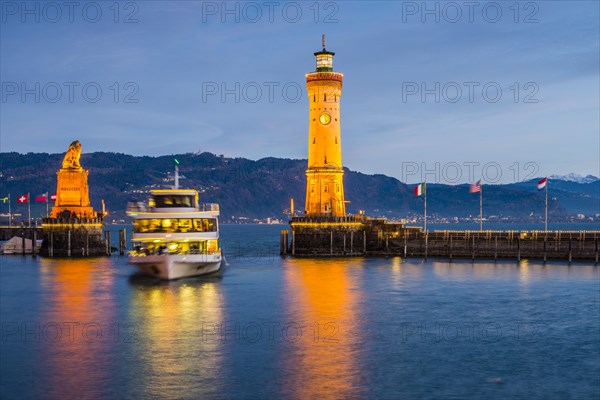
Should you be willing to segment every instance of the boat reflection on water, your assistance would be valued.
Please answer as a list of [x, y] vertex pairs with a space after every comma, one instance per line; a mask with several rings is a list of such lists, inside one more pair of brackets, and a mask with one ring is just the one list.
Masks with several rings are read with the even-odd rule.
[[109, 369], [98, 366], [115, 364], [115, 356], [110, 351], [113, 347], [114, 299], [112, 290], [113, 276], [108, 267], [110, 259], [51, 259], [41, 258], [40, 263], [41, 284], [46, 290], [44, 321], [39, 321], [39, 339], [44, 345], [39, 359], [44, 365], [44, 373], [41, 379], [47, 379], [42, 397], [54, 399], [69, 398], [91, 398], [109, 395], [107, 383], [111, 378]]
[[360, 380], [362, 366], [359, 357], [361, 343], [359, 298], [363, 260], [332, 260], [286, 259], [284, 263], [285, 271], [285, 292], [286, 314], [293, 318], [293, 323], [303, 327], [301, 335], [291, 325], [286, 336], [290, 345], [290, 354], [284, 354], [283, 366], [287, 383], [282, 397], [299, 399], [316, 398], [351, 398], [365, 396]]
[[130, 281], [133, 290], [128, 319], [139, 333], [140, 339], [136, 347], [134, 364], [139, 367], [131, 377], [133, 387], [142, 388], [149, 398], [188, 398], [193, 394], [194, 398], [218, 397], [223, 386], [222, 380], [226, 378], [221, 373], [223, 358], [222, 342], [211, 335], [204, 335], [205, 331], [221, 324], [224, 313], [224, 304], [220, 278], [193, 278], [183, 281], [161, 282], [134, 276]]

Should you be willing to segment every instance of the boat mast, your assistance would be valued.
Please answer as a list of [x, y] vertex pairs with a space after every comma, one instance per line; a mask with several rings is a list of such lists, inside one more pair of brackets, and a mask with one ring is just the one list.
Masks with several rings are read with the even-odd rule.
[[174, 185], [174, 189], [179, 189], [179, 168], [178, 170], [179, 164], [179, 162], [176, 158], [175, 161], [175, 166]]

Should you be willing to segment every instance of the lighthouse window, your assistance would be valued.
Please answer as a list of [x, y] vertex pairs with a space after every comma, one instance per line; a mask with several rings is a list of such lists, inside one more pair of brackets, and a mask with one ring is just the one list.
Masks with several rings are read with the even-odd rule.
[[313, 95], [313, 102], [316, 102], [316, 95]]
[[338, 144], [337, 137], [335, 137], [335, 144]]
[[316, 144], [316, 138], [313, 138], [313, 144]]
[[328, 185], [325, 185], [324, 188], [324, 192], [327, 193], [328, 193]]
[[338, 95], [334, 96], [334, 102], [338, 103], [337, 102], [337, 96]]
[[327, 101], [327, 97], [325, 93], [324, 96], [324, 101]]
[[311, 186], [311, 194], [314, 194], [315, 185], [313, 183]]
[[340, 192], [340, 188], [339, 184], [336, 184], [336, 192], [339, 193]]

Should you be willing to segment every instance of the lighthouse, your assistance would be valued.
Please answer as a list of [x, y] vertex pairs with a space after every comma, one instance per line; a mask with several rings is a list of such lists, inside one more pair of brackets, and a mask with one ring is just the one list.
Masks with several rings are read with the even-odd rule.
[[316, 60], [316, 71], [306, 74], [306, 83], [309, 105], [308, 154], [305, 213], [306, 217], [346, 217], [343, 181], [343, 168], [342, 163], [340, 117], [340, 104], [342, 88], [343, 74], [333, 71], [333, 60], [335, 53], [326, 49], [325, 34], [322, 38], [322, 50], [314, 53]]
[[324, 34], [322, 40], [322, 50], [315, 53], [316, 63], [315, 71], [306, 74], [306, 84], [309, 108], [308, 141], [308, 163], [306, 173], [306, 193], [305, 216], [292, 215], [290, 222], [291, 232], [282, 229], [280, 239], [280, 254], [300, 257], [363, 256], [373, 252], [388, 252], [387, 245], [389, 238], [400, 238], [403, 231], [403, 223], [387, 222], [385, 218], [372, 218], [362, 213], [355, 215], [346, 215], [343, 178], [344, 174], [342, 161], [340, 104], [343, 79], [343, 74], [334, 71], [333, 60], [335, 53], [327, 50]]

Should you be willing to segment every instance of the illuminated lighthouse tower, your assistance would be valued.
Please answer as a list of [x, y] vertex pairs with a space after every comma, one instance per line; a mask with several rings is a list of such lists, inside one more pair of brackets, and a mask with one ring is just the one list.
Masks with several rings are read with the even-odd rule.
[[333, 71], [333, 57], [335, 53], [326, 50], [325, 41], [325, 35], [323, 35], [321, 51], [314, 53], [316, 60], [316, 71], [306, 74], [306, 82], [309, 104], [308, 167], [307, 171], [306, 202], [305, 208], [306, 216], [329, 216], [338, 217], [346, 215], [344, 198], [340, 127], [340, 102], [342, 87], [343, 74]]

